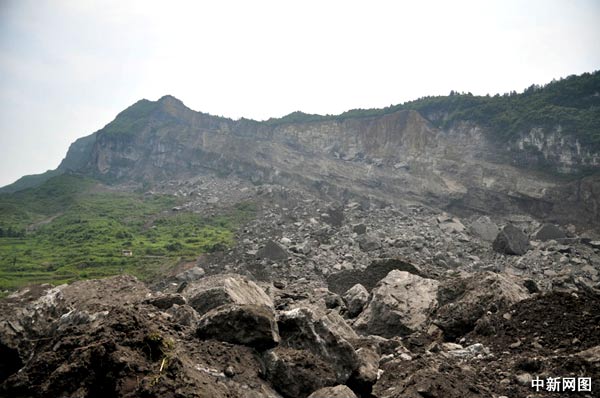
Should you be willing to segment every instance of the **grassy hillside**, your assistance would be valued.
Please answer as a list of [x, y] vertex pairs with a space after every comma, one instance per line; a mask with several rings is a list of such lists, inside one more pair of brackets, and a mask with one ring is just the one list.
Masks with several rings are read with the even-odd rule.
[[[178, 199], [171, 196], [117, 192], [101, 185], [93, 180], [71, 175], [61, 175], [50, 180], [38, 187], [0, 196], [0, 290], [11, 289], [30, 283], [48, 282], [61, 283], [84, 278], [94, 278], [125, 272], [144, 278], [148, 278], [176, 263], [182, 258], [194, 259], [201, 253], [225, 248], [232, 243], [234, 231], [241, 222], [252, 214], [251, 206], [241, 206], [231, 213], [216, 218], [208, 219], [192, 212], [172, 212], [172, 207], [178, 205]], [[133, 250], [133, 257], [124, 257], [121, 250]]]

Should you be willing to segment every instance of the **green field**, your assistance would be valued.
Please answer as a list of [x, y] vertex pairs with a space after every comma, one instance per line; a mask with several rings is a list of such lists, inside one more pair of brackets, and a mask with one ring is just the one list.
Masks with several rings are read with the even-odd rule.
[[[253, 214], [252, 204], [241, 204], [227, 214], [207, 219], [200, 214], [182, 211], [176, 212], [171, 210], [180, 200], [172, 196], [122, 192], [114, 191], [92, 180], [70, 175], [63, 175], [51, 179], [39, 187], [0, 196], [0, 291], [11, 290], [27, 284], [47, 282], [57, 284], [81, 279], [102, 277], [127, 272], [143, 279], [152, 278], [182, 260], [192, 260], [202, 253], [225, 249], [232, 244], [236, 228]], [[124, 257], [121, 250], [131, 250], [134, 256]]]

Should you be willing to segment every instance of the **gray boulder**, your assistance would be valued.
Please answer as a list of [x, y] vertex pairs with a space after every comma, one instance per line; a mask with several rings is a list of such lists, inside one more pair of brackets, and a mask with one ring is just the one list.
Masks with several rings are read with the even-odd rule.
[[356, 317], [361, 313], [368, 302], [369, 297], [369, 293], [364, 286], [360, 284], [356, 284], [343, 294], [343, 298], [346, 303], [349, 317]]
[[200, 318], [196, 332], [197, 336], [204, 339], [209, 338], [216, 339], [222, 341], [254, 347], [259, 350], [265, 350], [276, 346], [280, 340], [274, 312], [271, 308], [253, 305], [241, 305], [231, 304], [216, 308], [206, 313]]
[[373, 291], [370, 303], [353, 324], [358, 331], [382, 336], [388, 338], [395, 336], [407, 335], [420, 330], [424, 327], [431, 312], [437, 307], [437, 297], [438, 281], [421, 277], [404, 271], [393, 270], [383, 279], [377, 285]]
[[510, 255], [523, 255], [530, 249], [530, 245], [528, 237], [522, 231], [511, 224], [507, 224], [499, 233], [493, 243], [493, 249], [497, 252]]
[[318, 390], [312, 393], [308, 398], [357, 398], [353, 391], [345, 385], [340, 385], [333, 387], [326, 387]]
[[259, 258], [273, 260], [273, 261], [284, 260], [288, 258], [288, 253], [285, 248], [273, 241], [269, 240], [264, 247], [259, 250], [257, 254]]
[[532, 238], [535, 240], [542, 241], [557, 240], [566, 238], [565, 232], [559, 227], [555, 225], [546, 223], [541, 226], [533, 235]]
[[209, 311], [222, 305], [231, 304], [263, 306], [273, 308], [273, 303], [270, 297], [257, 285], [253, 282], [240, 275], [234, 274], [221, 274], [203, 278], [203, 279], [190, 283], [185, 289], [182, 294], [186, 298], [189, 305], [202, 315]]
[[357, 239], [359, 247], [362, 251], [368, 252], [380, 249], [382, 245], [379, 239], [375, 236], [371, 234], [366, 234], [361, 236]]
[[493, 222], [492, 222], [490, 218], [486, 216], [481, 216], [475, 221], [470, 224], [469, 229], [470, 233], [484, 241], [493, 242], [498, 234], [499, 230], [498, 226]]
[[352, 345], [339, 333], [334, 325], [325, 318], [321, 318], [309, 308], [300, 307], [280, 313], [278, 317], [278, 325], [281, 338], [281, 345], [292, 348], [306, 350], [320, 357], [334, 369], [337, 384], [344, 384], [358, 366], [358, 358]]
[[185, 326], [194, 326], [198, 320], [199, 317], [197, 312], [191, 307], [187, 305], [179, 305], [175, 304], [166, 311], [171, 317], [173, 321], [178, 324]]
[[353, 374], [347, 384], [355, 391], [361, 395], [367, 397], [371, 396], [372, 388], [378, 379], [379, 366], [380, 356], [373, 348], [363, 347], [356, 351], [359, 361], [359, 366]]
[[438, 288], [438, 301], [439, 307], [436, 312], [434, 322], [443, 332], [446, 339], [451, 340], [457, 339], [475, 328], [477, 321], [485, 315], [488, 311], [492, 312], [505, 311], [513, 304], [529, 297], [528, 291], [520, 284], [508, 276], [490, 272], [486, 272], [466, 278], [447, 279]]
[[263, 355], [263, 362], [265, 366], [265, 377], [276, 390], [286, 398], [304, 398], [317, 389], [337, 384], [335, 372], [330, 364], [317, 355], [307, 350], [300, 350], [292, 348], [279, 347], [268, 351]]
[[176, 279], [180, 281], [186, 281], [188, 282], [197, 280], [201, 278], [205, 275], [205, 272], [203, 268], [197, 266], [190, 269], [180, 273], [175, 276]]

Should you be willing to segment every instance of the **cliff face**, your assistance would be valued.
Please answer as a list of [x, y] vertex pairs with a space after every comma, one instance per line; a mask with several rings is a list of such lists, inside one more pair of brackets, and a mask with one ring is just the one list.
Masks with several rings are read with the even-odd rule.
[[[214, 172], [220, 175], [236, 174], [258, 183], [272, 182], [299, 186], [320, 191], [323, 195], [342, 200], [351, 196], [378, 202], [404, 204], [417, 202], [440, 207], [450, 206], [454, 211], [499, 212], [523, 212], [562, 222], [571, 222], [573, 207], [590, 210], [591, 219], [585, 215], [580, 219], [597, 223], [599, 219], [597, 180], [589, 176], [585, 181], [538, 171], [548, 163], [568, 171], [582, 164], [598, 166], [598, 154], [576, 149], [560, 140], [555, 131], [546, 136], [543, 130], [532, 132], [502, 146], [490, 139], [483, 128], [471, 122], [456, 123], [449, 129], [438, 129], [415, 110], [402, 110], [378, 116], [277, 124], [245, 120], [235, 121], [192, 111], [175, 98], [167, 96], [156, 102], [141, 101], [120, 114], [116, 120], [98, 132], [89, 150], [89, 160], [81, 169], [107, 180], [153, 181], [182, 178], [203, 172]], [[570, 190], [575, 185], [585, 188], [581, 194], [574, 196]], [[539, 143], [553, 141], [554, 147]]]

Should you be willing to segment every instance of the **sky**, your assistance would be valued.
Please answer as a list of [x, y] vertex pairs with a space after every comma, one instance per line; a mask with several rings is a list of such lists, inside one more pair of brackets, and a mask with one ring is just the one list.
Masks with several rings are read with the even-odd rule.
[[510, 92], [570, 75], [600, 70], [600, 0], [381, 1], [377, 0], [230, 1], [74, 0], [0, 0], [0, 187], [22, 176], [56, 168], [74, 139], [91, 134], [109, 123], [120, 111], [142, 98], [154, 100], [170, 93], [192, 109], [235, 119], [242, 117], [263, 120], [300, 110], [308, 113], [337, 114], [350, 109], [386, 107], [428, 95], [447, 95], [452, 89], [481, 95]]

